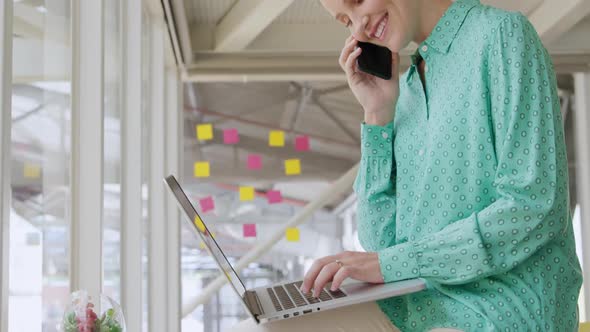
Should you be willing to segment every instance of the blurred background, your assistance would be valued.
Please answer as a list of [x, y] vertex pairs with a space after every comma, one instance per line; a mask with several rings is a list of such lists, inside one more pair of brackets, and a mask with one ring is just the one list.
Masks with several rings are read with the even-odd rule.
[[[238, 273], [248, 288], [283, 280], [301, 278], [314, 259], [346, 250], [363, 251], [357, 240], [355, 201], [348, 172], [358, 163], [362, 110], [350, 90], [337, 60], [349, 30], [332, 19], [316, 0], [103, 0], [92, 2], [69, 0], [2, 0], [0, 12], [2, 39], [1, 144], [2, 197], [0, 331], [55, 332], [68, 305], [69, 294], [81, 286], [110, 296], [123, 305], [129, 331], [220, 331], [249, 316], [229, 286], [210, 287], [221, 274], [160, 180], [169, 173], [175, 174], [232, 263], [236, 263], [251, 249], [283, 231], [285, 236]], [[590, 137], [588, 133], [590, 102], [590, 2], [586, 0], [481, 0], [487, 4], [524, 13], [534, 25], [552, 56], [558, 80], [569, 162], [570, 198], [580, 262], [589, 249], [582, 240], [590, 231], [583, 221], [590, 217]], [[402, 53], [402, 71], [408, 68], [416, 44], [412, 44]], [[589, 316], [584, 287], [579, 300], [581, 322]], [[300, 170], [291, 172], [285, 160], [297, 160]], [[284, 225], [298, 218], [302, 222], [287, 232]], [[308, 213], [303, 209], [314, 201], [317, 206]], [[96, 266], [97, 273], [85, 273], [87, 266]]]

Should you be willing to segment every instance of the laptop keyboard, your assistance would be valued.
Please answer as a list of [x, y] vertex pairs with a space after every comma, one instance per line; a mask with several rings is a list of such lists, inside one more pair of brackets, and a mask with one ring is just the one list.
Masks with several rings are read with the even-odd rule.
[[348, 296], [339, 289], [335, 291], [331, 291], [325, 288], [321, 290], [318, 298], [313, 298], [311, 291], [309, 294], [305, 294], [300, 291], [300, 287], [303, 281], [299, 281], [290, 283], [267, 288], [268, 293], [274, 306], [277, 311], [286, 310], [324, 301], [327, 301]]

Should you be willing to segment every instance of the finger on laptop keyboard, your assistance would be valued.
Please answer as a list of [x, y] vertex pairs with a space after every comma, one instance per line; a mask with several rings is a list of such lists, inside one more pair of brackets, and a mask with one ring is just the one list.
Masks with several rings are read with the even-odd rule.
[[310, 291], [315, 282], [315, 280], [322, 269], [326, 265], [336, 260], [339, 257], [333, 256], [328, 256], [315, 260], [311, 267], [304, 277], [302, 286], [300, 288], [302, 292], [307, 293]]
[[326, 284], [333, 279], [333, 277], [339, 269], [341, 267], [335, 263], [330, 263], [324, 266], [316, 278], [313, 287], [314, 291], [313, 296], [318, 297], [321, 291]]

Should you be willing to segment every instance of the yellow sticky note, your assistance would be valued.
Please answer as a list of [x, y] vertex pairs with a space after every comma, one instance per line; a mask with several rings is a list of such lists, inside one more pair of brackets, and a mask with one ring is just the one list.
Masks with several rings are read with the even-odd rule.
[[194, 222], [198, 229], [203, 233], [205, 233], [205, 226], [201, 219], [200, 219], [198, 215], [194, 217], [196, 218], [195, 219]]
[[200, 140], [209, 140], [213, 139], [213, 129], [211, 124], [201, 124], [196, 126], [197, 134], [197, 138]]
[[24, 177], [26, 178], [30, 178], [35, 179], [40, 177], [40, 173], [41, 169], [39, 165], [30, 164], [26, 163], [24, 166]]
[[289, 160], [285, 160], [285, 171], [286, 175], [297, 175], [301, 173], [300, 160], [298, 159], [287, 159]]
[[209, 177], [210, 173], [210, 167], [209, 162], [195, 162], [194, 165], [194, 176], [197, 177]]
[[270, 131], [269, 134], [269, 145], [273, 147], [283, 147], [284, 145], [284, 132], [279, 130], [274, 130], [276, 131]]
[[206, 247], [204, 243], [204, 242], [201, 241], [199, 245], [200, 249], [204, 249], [202, 250], [206, 249]]
[[240, 187], [240, 200], [243, 201], [249, 201], [254, 199], [254, 188], [252, 187]]
[[286, 231], [286, 237], [287, 241], [296, 242], [300, 241], [299, 240], [299, 232], [298, 228], [287, 228]]

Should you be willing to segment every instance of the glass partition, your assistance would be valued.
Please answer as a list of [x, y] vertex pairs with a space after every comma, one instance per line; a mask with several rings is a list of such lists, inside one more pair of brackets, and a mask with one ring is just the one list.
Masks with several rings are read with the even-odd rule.
[[71, 201], [70, 197], [71, 125], [71, 82], [70, 1], [64, 0], [46, 1], [15, 1], [13, 25], [13, 58], [11, 187], [12, 197], [10, 216], [9, 309], [9, 331], [48, 332], [58, 331], [57, 327], [69, 298], [69, 249]]

